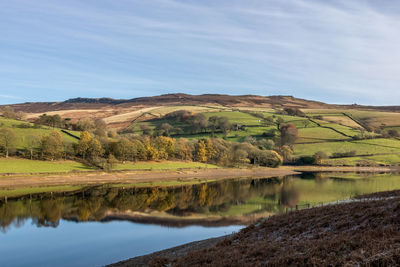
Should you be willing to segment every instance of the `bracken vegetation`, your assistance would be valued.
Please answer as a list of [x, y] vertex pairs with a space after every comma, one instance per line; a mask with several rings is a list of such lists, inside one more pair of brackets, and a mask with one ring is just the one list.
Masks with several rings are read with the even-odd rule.
[[[237, 234], [208, 249], [193, 252], [180, 259], [172, 261], [172, 266], [330, 266], [334, 265], [339, 266], [398, 266], [400, 262], [400, 214], [399, 191], [374, 194], [368, 197], [393, 197], [391, 198], [375, 199], [343, 204], [333, 205], [274, 216], [258, 224], [245, 228]], [[153, 259], [149, 266], [164, 266], [171, 263], [167, 258]]]

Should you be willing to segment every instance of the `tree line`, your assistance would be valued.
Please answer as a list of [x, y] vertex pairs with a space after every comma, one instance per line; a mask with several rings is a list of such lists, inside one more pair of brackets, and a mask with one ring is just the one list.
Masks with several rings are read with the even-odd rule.
[[[275, 123], [278, 127], [280, 135], [276, 136], [274, 132], [273, 138], [264, 138], [246, 137], [243, 142], [230, 142], [225, 139], [212, 137], [196, 140], [170, 137], [170, 129], [168, 125], [162, 124], [154, 130], [152, 135], [148, 129], [143, 129], [142, 135], [130, 134], [119, 135], [114, 131], [108, 131], [105, 123], [102, 119], [91, 120], [85, 119], [73, 124], [57, 115], [48, 115], [44, 114], [34, 121], [35, 125], [45, 125], [53, 127], [69, 128], [73, 127], [82, 130], [77, 143], [66, 142], [58, 128], [49, 134], [38, 136], [32, 135], [24, 136], [24, 147], [17, 150], [18, 137], [13, 128], [4, 127], [0, 129], [0, 153], [7, 157], [11, 154], [27, 158], [44, 160], [69, 159], [80, 160], [103, 169], [112, 169], [113, 165], [120, 161], [173, 160], [195, 161], [222, 165], [227, 166], [246, 164], [275, 167], [288, 160], [293, 152], [293, 147], [298, 135], [296, 126], [292, 124], [286, 124], [278, 118], [273, 118], [271, 123]], [[166, 115], [165, 118], [187, 124], [193, 133], [204, 131], [214, 132], [219, 131], [226, 133], [232, 129], [232, 125], [226, 117], [213, 116], [207, 119], [203, 114], [196, 114], [183, 110], [179, 110]]]

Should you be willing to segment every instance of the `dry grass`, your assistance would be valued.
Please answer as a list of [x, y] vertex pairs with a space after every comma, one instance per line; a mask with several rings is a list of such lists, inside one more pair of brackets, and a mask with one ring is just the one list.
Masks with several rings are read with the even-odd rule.
[[[321, 207], [274, 216], [257, 225], [251, 225], [232, 237], [220, 242], [212, 248], [195, 251], [177, 260], [172, 261], [172, 266], [334, 266], [398, 266], [400, 262], [400, 207], [399, 198], [392, 199], [374, 200]], [[151, 261], [151, 266], [163, 266], [169, 261], [165, 258]], [[399, 195], [399, 192], [374, 194], [373, 197]]]
[[143, 108], [136, 110], [118, 114], [113, 116], [108, 117], [103, 119], [107, 124], [112, 123], [132, 121], [133, 120], [144, 113], [151, 111], [158, 108], [159, 107], [146, 107], [148, 108]]
[[353, 128], [361, 128], [363, 127], [351, 119], [347, 117], [343, 116], [323, 116], [323, 120], [330, 122], [335, 123]]

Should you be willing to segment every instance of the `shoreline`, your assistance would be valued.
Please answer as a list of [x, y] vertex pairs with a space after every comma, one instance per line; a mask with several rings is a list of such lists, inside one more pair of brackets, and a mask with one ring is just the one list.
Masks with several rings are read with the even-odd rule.
[[196, 182], [201, 181], [230, 179], [241, 178], [267, 178], [280, 177], [299, 174], [299, 172], [287, 169], [277, 168], [257, 167], [259, 168], [242, 168], [244, 169], [232, 168], [200, 169], [166, 170], [138, 171], [101, 172], [79, 173], [80, 174], [73, 173], [61, 175], [54, 174], [42, 175], [20, 175], [4, 176], [0, 177], [0, 189], [13, 189], [27, 187], [56, 186], [69, 185], [88, 185], [115, 184], [149, 183], [174, 181], [183, 182]]
[[225, 235], [222, 236], [200, 240], [187, 243], [173, 247], [151, 253], [131, 258], [110, 264], [105, 266], [110, 267], [135, 267], [148, 266], [152, 259], [161, 258], [166, 258], [174, 260], [184, 256], [193, 251], [210, 248], [214, 246], [218, 243], [233, 235]]
[[[295, 226], [299, 229], [288, 234], [289, 238], [293, 238], [297, 242], [310, 242], [315, 245], [315, 238], [319, 239], [319, 234], [303, 236], [303, 232], [311, 231], [316, 232], [314, 223], [323, 229], [328, 224], [340, 228], [334, 235], [324, 236], [325, 240], [319, 243], [313, 251], [309, 250], [301, 254], [298, 258], [285, 255], [281, 258], [273, 259], [274, 265], [287, 263], [288, 258], [297, 264], [304, 263], [305, 257], [313, 263], [322, 263], [326, 265], [333, 262], [332, 257], [328, 260], [324, 258], [332, 248], [324, 246], [326, 242], [338, 242], [337, 248], [342, 249], [339, 245], [343, 245], [343, 238], [342, 228], [345, 227], [354, 232], [352, 235], [356, 235], [358, 230], [353, 228], [352, 223], [344, 224], [339, 220], [335, 221], [333, 217], [341, 216], [350, 222], [354, 219], [361, 220], [368, 233], [368, 237], [357, 246], [344, 247], [358, 262], [365, 263], [364, 259], [358, 257], [358, 250], [363, 251], [364, 249], [371, 254], [366, 262], [372, 259], [378, 262], [393, 263], [396, 258], [397, 249], [391, 249], [387, 259], [385, 253], [377, 253], [375, 249], [386, 249], [386, 246], [371, 245], [370, 239], [376, 237], [375, 232], [384, 231], [376, 228], [380, 224], [371, 220], [389, 220], [393, 225], [393, 215], [383, 215], [377, 210], [384, 206], [389, 206], [389, 210], [395, 208], [397, 204], [392, 198], [400, 199], [400, 190], [392, 190], [358, 196], [354, 199], [359, 201], [335, 204], [296, 211], [285, 214], [274, 215], [270, 218], [249, 226], [238, 233], [191, 242], [174, 247], [116, 262], [106, 266], [114, 267], [141, 266], [154, 266], [175, 265], [179, 266], [190, 265], [200, 266], [207, 259], [209, 264], [216, 265], [233, 255], [241, 259], [246, 258], [241, 264], [251, 266], [260, 261], [258, 254], [266, 254], [261, 261], [265, 263], [265, 259], [274, 257], [274, 252], [270, 255], [262, 249], [269, 242], [274, 242], [280, 245], [284, 252], [286, 248], [282, 244], [295, 251], [302, 250], [302, 246], [291, 245], [291, 242], [283, 243], [277, 235], [283, 235], [281, 228], [291, 228], [290, 221], [297, 220], [305, 220], [307, 225]], [[241, 250], [245, 247], [255, 246], [238, 256], [229, 252]], [[349, 262], [347, 257], [340, 258], [342, 264]], [[259, 239], [260, 235], [271, 240], [267, 242]], [[270, 234], [269, 231], [277, 225], [277, 229]], [[260, 253], [254, 253], [254, 249], [260, 249]], [[356, 226], [360, 227], [361, 223], [357, 221]], [[375, 207], [371, 209], [369, 203]], [[310, 218], [315, 222], [309, 222]], [[364, 211], [369, 212], [366, 216]], [[326, 221], [326, 217], [331, 217]], [[251, 261], [247, 261], [251, 256]], [[303, 237], [304, 241], [299, 239]], [[397, 209], [394, 209], [395, 214]]]
[[282, 166], [278, 168], [259, 167], [251, 168], [237, 168], [193, 169], [169, 170], [138, 170], [126, 171], [104, 172], [99, 171], [75, 173], [76, 172], [57, 174], [53, 173], [43, 174], [26, 174], [4, 175], [0, 175], [0, 189], [14, 189], [32, 187], [78, 185], [124, 184], [145, 183], [170, 182], [172, 181], [185, 182], [206, 182], [210, 180], [236, 179], [245, 178], [266, 178], [281, 177], [291, 175], [297, 175], [303, 172], [346, 172], [369, 173], [396, 173], [400, 172], [399, 167], [339, 167], [317, 166]]

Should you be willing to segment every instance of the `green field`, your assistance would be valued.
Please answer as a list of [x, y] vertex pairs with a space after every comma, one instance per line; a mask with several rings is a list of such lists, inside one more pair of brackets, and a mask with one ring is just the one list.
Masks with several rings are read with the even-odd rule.
[[[62, 132], [57, 128], [53, 128], [45, 126], [40, 126], [36, 127], [31, 123], [16, 120], [8, 119], [0, 117], [0, 128], [6, 127], [13, 129], [17, 136], [17, 149], [22, 149], [26, 148], [27, 143], [26, 143], [29, 136], [35, 136], [40, 138], [40, 136], [47, 135], [54, 131], [60, 132], [62, 134], [64, 142], [70, 143], [74, 143], [78, 141], [78, 139], [72, 137]], [[80, 132], [76, 131], [72, 131], [68, 130], [69, 133], [78, 137], [80, 136]], [[24, 128], [24, 126], [29, 126], [29, 128]]]
[[[83, 171], [95, 170], [95, 169], [78, 162], [72, 161], [44, 161], [13, 158], [0, 158], [0, 173], [49, 173], [60, 172]], [[113, 168], [113, 170], [173, 170], [184, 169], [207, 168], [219, 168], [215, 165], [196, 162], [164, 161], [161, 161], [159, 162], [138, 162], [134, 163], [128, 162], [124, 164], [116, 164]]]
[[89, 171], [94, 169], [85, 165], [81, 163], [73, 161], [47, 161], [33, 160], [14, 158], [10, 158], [6, 159], [4, 158], [0, 158], [0, 173], [45, 173], [60, 172], [83, 171]]
[[[328, 154], [336, 153], [342, 153], [351, 151], [355, 150], [357, 155], [366, 155], [392, 153], [400, 153], [400, 141], [396, 139], [374, 139], [370, 140], [351, 141], [335, 142], [326, 142], [307, 144], [299, 144], [295, 145], [295, 155], [312, 155], [319, 151], [323, 151]], [[380, 142], [383, 145], [379, 145]]]

